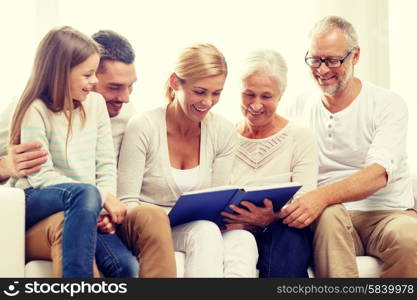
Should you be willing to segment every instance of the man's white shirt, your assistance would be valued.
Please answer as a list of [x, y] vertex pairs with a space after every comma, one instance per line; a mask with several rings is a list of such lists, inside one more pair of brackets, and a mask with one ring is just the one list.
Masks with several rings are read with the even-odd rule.
[[390, 91], [367, 82], [362, 82], [362, 89], [356, 99], [345, 109], [336, 113], [329, 112], [322, 103], [319, 91], [302, 94], [294, 100], [288, 102], [282, 111], [283, 115], [312, 129], [317, 135], [319, 154], [319, 173], [318, 182], [319, 186], [330, 184], [344, 179], [366, 167], [376, 163], [384, 167], [388, 175], [388, 182], [386, 186], [364, 200], [344, 203], [348, 210], [364, 210], [362, 211], [405, 209], [413, 207], [414, 203], [406, 152], [406, 139], [408, 119], [408, 110], [406, 104], [400, 96]]

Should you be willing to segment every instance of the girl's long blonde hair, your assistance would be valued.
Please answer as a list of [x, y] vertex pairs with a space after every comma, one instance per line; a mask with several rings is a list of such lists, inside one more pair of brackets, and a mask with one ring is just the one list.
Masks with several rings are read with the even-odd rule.
[[27, 84], [17, 104], [12, 120], [10, 134], [10, 144], [19, 144], [22, 120], [31, 104], [37, 99], [41, 99], [52, 112], [63, 112], [68, 120], [67, 143], [71, 132], [71, 124], [73, 111], [75, 107], [81, 106], [83, 122], [85, 121], [85, 113], [79, 101], [72, 99], [70, 91], [69, 77], [72, 68], [83, 62], [93, 54], [100, 53], [99, 47], [92, 39], [80, 32], [68, 26], [64, 26], [55, 28], [49, 31], [39, 44], [36, 54], [32, 71]]

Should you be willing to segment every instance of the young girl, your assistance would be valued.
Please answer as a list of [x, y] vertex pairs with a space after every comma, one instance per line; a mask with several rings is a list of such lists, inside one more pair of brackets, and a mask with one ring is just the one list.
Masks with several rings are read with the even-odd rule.
[[100, 95], [90, 92], [97, 81], [95, 73], [99, 63], [99, 49], [95, 42], [80, 32], [66, 26], [51, 30], [43, 39], [38, 48], [31, 76], [17, 106], [12, 120], [10, 138], [11, 145], [31, 141], [40, 141], [48, 152], [48, 159], [39, 172], [22, 179], [18, 179], [15, 185], [25, 190], [26, 198], [26, 229], [37, 222], [59, 211], [65, 212], [62, 246], [63, 252], [62, 273], [63, 277], [92, 277], [97, 235], [97, 220], [103, 203], [114, 222], [121, 223], [127, 210], [114, 196], [116, 191], [116, 167], [109, 119], [104, 100]]
[[[227, 63], [220, 51], [210, 44], [198, 44], [187, 48], [181, 53], [174, 71], [168, 79], [166, 94], [169, 101], [168, 105], [149, 112], [142, 117], [132, 118], [126, 129], [119, 157], [118, 178], [118, 192], [121, 200], [128, 202], [143, 202], [168, 208], [172, 207], [183, 192], [228, 183], [233, 161], [236, 142], [236, 134], [232, 124], [209, 110], [218, 102], [227, 74]], [[255, 277], [258, 253], [255, 240], [250, 232], [242, 230], [233, 230], [222, 234], [216, 223], [200, 220], [176, 226], [172, 229], [175, 250], [185, 253], [184, 277]]]

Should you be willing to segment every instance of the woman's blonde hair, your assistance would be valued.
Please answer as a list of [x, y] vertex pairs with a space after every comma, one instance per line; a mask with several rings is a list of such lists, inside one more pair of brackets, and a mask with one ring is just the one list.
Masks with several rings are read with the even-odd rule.
[[[181, 83], [183, 83], [189, 80], [195, 80], [218, 75], [227, 75], [227, 63], [222, 53], [217, 48], [210, 44], [195, 44], [184, 49], [179, 56], [174, 67], [174, 72]], [[170, 87], [168, 79], [165, 86], [165, 95], [170, 103], [175, 99], [175, 91]]]
[[[68, 138], [71, 133], [71, 124], [74, 107], [81, 106], [80, 102], [71, 98], [69, 79], [71, 69], [83, 62], [92, 55], [100, 52], [99, 46], [92, 39], [80, 32], [68, 26], [53, 28], [47, 33], [38, 46], [31, 74], [24, 90], [18, 102], [12, 119], [10, 137], [10, 144], [20, 144], [20, 137], [21, 125], [25, 114], [32, 103], [37, 99], [42, 100], [49, 109], [54, 112], [63, 112], [68, 120], [67, 143]], [[83, 122], [85, 119], [85, 113], [82, 109]]]

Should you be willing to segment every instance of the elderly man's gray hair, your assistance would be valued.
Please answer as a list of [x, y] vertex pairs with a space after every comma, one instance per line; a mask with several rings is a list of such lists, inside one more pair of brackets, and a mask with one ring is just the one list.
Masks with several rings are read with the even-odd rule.
[[340, 29], [343, 33], [345, 37], [347, 43], [348, 51], [358, 46], [358, 39], [357, 34], [352, 24], [345, 19], [341, 17], [337, 16], [328, 16], [315, 23], [315, 24], [310, 32], [309, 36], [311, 37], [318, 34], [324, 34], [336, 28]]

